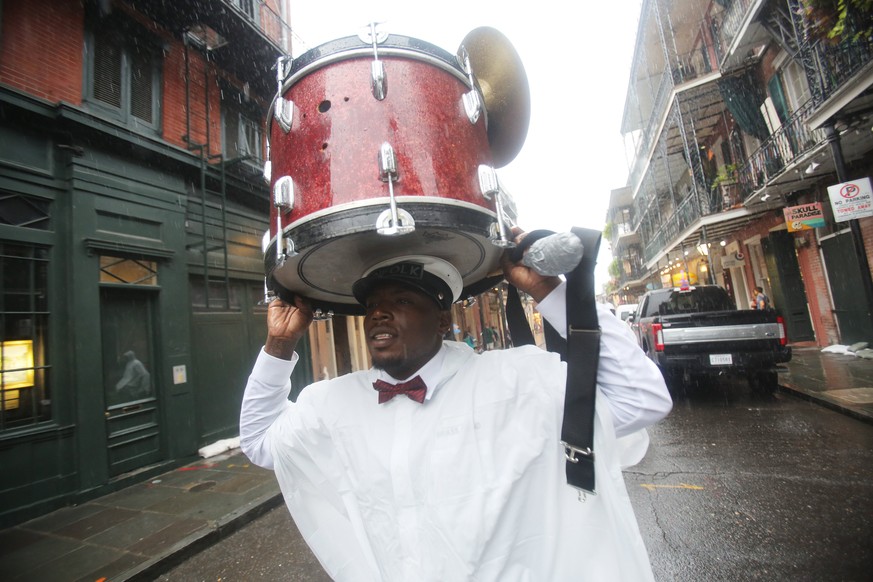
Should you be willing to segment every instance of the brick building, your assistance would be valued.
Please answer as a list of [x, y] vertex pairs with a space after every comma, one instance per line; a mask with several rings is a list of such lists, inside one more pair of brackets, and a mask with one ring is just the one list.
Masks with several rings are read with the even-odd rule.
[[[264, 335], [262, 236], [269, 216], [268, 186], [263, 177], [264, 117], [276, 90], [275, 60], [291, 51], [285, 0], [180, 0], [172, 3], [142, 0], [34, 0], [0, 3], [0, 341], [3, 380], [0, 411], [0, 526], [16, 523], [65, 504], [107, 492], [192, 457], [202, 445], [238, 434], [239, 403], [247, 374]], [[303, 383], [313, 376], [306, 357], [296, 374]]]
[[[643, 0], [622, 129], [635, 151], [627, 186], [613, 191], [607, 217], [614, 260], [616, 302], [632, 303], [648, 289], [677, 285], [679, 280], [724, 285], [740, 309], [749, 307], [752, 287], [761, 286], [785, 318], [790, 341], [820, 345], [873, 341], [871, 262], [873, 255], [873, 217], [839, 220], [832, 210], [828, 187], [868, 179], [873, 173], [873, 43], [870, 34], [871, 15], [850, 8], [844, 36], [830, 40], [812, 25], [823, 14], [809, 10], [813, 3], [794, 0]], [[803, 224], [787, 218], [799, 209], [817, 211], [820, 204], [821, 217]]]

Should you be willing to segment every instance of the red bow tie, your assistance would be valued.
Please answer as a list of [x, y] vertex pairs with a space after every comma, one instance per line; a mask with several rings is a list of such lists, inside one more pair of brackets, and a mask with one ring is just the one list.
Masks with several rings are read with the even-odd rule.
[[426, 385], [419, 375], [408, 381], [396, 384], [396, 385], [385, 382], [381, 380], [377, 380], [373, 383], [373, 387], [378, 391], [378, 400], [379, 404], [387, 402], [395, 396], [399, 394], [406, 394], [410, 399], [422, 404], [426, 395], [427, 389]]

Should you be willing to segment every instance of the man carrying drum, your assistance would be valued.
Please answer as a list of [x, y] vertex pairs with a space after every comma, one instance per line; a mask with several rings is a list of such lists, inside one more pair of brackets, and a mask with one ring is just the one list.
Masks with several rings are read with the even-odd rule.
[[[369, 269], [353, 286], [354, 297], [366, 309], [365, 330], [374, 368], [311, 384], [291, 403], [289, 377], [298, 359], [294, 348], [313, 320], [309, 303], [297, 297], [292, 305], [277, 298], [269, 304], [267, 340], [248, 381], [241, 410], [241, 448], [255, 464], [274, 470], [295, 523], [328, 574], [335, 580], [386, 581], [478, 581], [653, 580], [652, 572], [623, 481], [621, 465], [639, 461], [643, 429], [667, 415], [673, 404], [657, 367], [639, 350], [628, 328], [598, 305], [601, 338], [594, 435], [597, 495], [583, 493], [566, 483], [564, 450], [560, 443], [567, 366], [556, 355], [530, 346], [476, 353], [462, 342], [443, 341], [451, 325], [450, 307], [462, 291], [461, 275], [450, 263], [433, 257], [413, 255]], [[506, 280], [537, 300], [539, 312], [558, 330], [566, 330], [566, 283], [557, 277], [544, 276], [504, 256], [501, 263]]]

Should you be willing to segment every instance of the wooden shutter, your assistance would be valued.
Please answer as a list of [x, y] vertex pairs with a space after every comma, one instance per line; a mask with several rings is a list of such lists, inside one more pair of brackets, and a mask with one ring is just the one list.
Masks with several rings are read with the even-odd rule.
[[147, 51], [132, 49], [130, 53], [130, 112], [132, 116], [149, 124], [153, 123], [153, 67], [153, 55]]
[[121, 108], [122, 54], [121, 48], [116, 39], [109, 35], [96, 32], [94, 38], [93, 98], [96, 100], [116, 108]]

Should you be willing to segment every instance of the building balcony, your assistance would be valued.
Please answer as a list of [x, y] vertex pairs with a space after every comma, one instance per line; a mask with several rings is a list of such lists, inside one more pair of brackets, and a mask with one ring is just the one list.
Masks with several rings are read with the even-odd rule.
[[274, 65], [279, 57], [290, 54], [292, 32], [290, 27], [274, 7], [278, 3], [259, 0], [177, 0], [173, 2], [156, 2], [141, 0], [126, 0], [134, 9], [154, 20], [163, 27], [208, 53], [217, 66], [240, 79], [248, 80], [253, 91], [264, 96], [270, 96], [276, 93], [276, 76]]
[[789, 182], [792, 188], [797, 188], [796, 182], [805, 177], [785, 174], [800, 162], [806, 160], [825, 143], [824, 129], [808, 130], [807, 119], [814, 109], [814, 105], [811, 99], [795, 112], [791, 118], [768, 138], [746, 161], [738, 172], [738, 180], [744, 203], [754, 199], [763, 188]]

